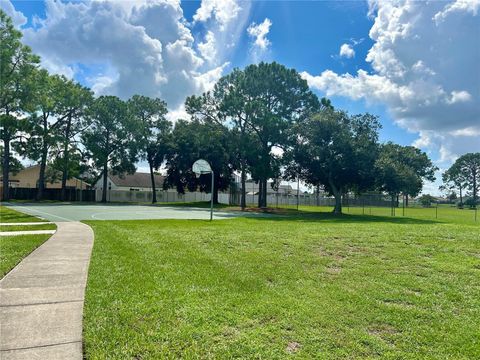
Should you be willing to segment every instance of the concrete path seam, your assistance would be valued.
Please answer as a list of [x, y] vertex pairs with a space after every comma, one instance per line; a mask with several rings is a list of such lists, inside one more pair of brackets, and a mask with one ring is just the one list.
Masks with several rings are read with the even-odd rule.
[[82, 359], [82, 328], [84, 297], [90, 258], [94, 239], [93, 230], [88, 226], [79, 222], [60, 222], [54, 235], [24, 259], [0, 281], [0, 356], [1, 360], [40, 358], [49, 359]]

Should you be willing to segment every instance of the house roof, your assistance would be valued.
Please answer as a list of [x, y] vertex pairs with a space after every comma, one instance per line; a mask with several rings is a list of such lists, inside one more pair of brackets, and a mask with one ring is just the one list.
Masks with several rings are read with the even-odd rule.
[[[133, 174], [129, 174], [117, 175], [109, 174], [109, 178], [116, 186], [123, 187], [136, 187], [151, 188], [151, 181], [149, 173], [143, 173], [137, 172]], [[164, 180], [164, 176], [155, 174], [154, 176], [156, 188], [162, 188]]]
[[[21, 169], [17, 172], [15, 174], [11, 172], [9, 174], [9, 182], [19, 182], [19, 180], [14, 178], [22, 177], [24, 173], [29, 171], [38, 169], [38, 173], [40, 170], [40, 165], [38, 164], [33, 164], [35, 165], [30, 165], [25, 167]], [[59, 178], [52, 182], [49, 182], [48, 175], [49, 166], [47, 164], [45, 169], [46, 173], [46, 177], [47, 175], [46, 182], [48, 183], [61, 182], [61, 173], [62, 173], [59, 169], [55, 172], [59, 174]], [[76, 180], [81, 181], [88, 186], [92, 185], [84, 180], [74, 177], [72, 177], [68, 179], [71, 180]], [[0, 177], [0, 181], [4, 180], [3, 179], [3, 174], [1, 174]]]

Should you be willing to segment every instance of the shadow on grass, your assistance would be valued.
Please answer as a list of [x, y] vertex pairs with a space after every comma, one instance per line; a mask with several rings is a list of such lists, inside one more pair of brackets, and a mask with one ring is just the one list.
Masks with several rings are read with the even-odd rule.
[[313, 212], [293, 210], [285, 214], [276, 214], [266, 217], [259, 217], [254, 219], [272, 221], [287, 221], [310, 222], [320, 222], [324, 221], [334, 223], [385, 223], [408, 224], [438, 224], [443, 222], [439, 221], [426, 219], [420, 219], [405, 217], [395, 217], [385, 216], [369, 215], [335, 214], [331, 212]]

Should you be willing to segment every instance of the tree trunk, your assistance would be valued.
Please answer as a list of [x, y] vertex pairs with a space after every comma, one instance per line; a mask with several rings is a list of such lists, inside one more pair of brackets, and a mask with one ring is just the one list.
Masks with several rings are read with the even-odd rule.
[[68, 144], [64, 150], [64, 167], [62, 172], [61, 197], [62, 201], [66, 201], [66, 184], [68, 177], [68, 165], [69, 159]]
[[66, 201], [66, 183], [68, 178], [69, 156], [69, 144], [70, 130], [71, 124], [72, 118], [71, 120], [71, 115], [69, 115], [66, 129], [65, 133], [64, 146], [64, 162], [62, 172], [61, 196], [62, 201]]
[[316, 188], [316, 206], [320, 206], [319, 191], [320, 193], [320, 185], [317, 185]]
[[243, 158], [241, 161], [241, 207], [242, 211], [244, 211], [246, 207], [246, 178], [245, 161]]
[[341, 214], [342, 212], [342, 196], [341, 192], [337, 190], [338, 191], [332, 191], [334, 192], [335, 204], [334, 208], [333, 213], [337, 214]]
[[260, 207], [265, 208], [267, 207], [267, 188], [268, 182], [266, 178], [264, 179], [263, 180], [263, 189], [262, 206]]
[[258, 206], [260, 208], [266, 208], [267, 204], [266, 197], [267, 199], [267, 179], [265, 179], [261, 178], [260, 180], [259, 178], [259, 187]]
[[258, 190], [257, 207], [260, 208], [261, 208], [262, 201], [263, 189], [262, 191], [263, 183], [261, 179], [259, 179], [258, 182]]
[[45, 175], [47, 158], [48, 152], [48, 148], [46, 143], [44, 139], [44, 141], [40, 164], [39, 178], [38, 181], [38, 190], [36, 200], [42, 200], [43, 198], [44, 191], [45, 187]]
[[215, 185], [219, 183], [219, 181], [217, 181], [217, 176], [215, 172], [214, 179], [214, 187], [212, 195], [213, 197], [213, 203], [215, 204], [219, 204], [218, 197], [219, 195], [218, 186]]
[[459, 189], [460, 201], [460, 205], [463, 205], [463, 199], [462, 192], [462, 188], [460, 185]]
[[405, 194], [405, 207], [408, 207], [409, 199], [409, 195], [407, 194]]
[[2, 182], [3, 184], [2, 201], [7, 201], [10, 199], [9, 184], [10, 159], [10, 138], [6, 132], [5, 130], [4, 138], [3, 139], [4, 143], [3, 166], [3, 178]]
[[102, 194], [102, 198], [101, 202], [104, 203], [108, 202], [107, 201], [107, 186], [108, 168], [108, 162], [109, 161], [105, 160], [103, 168], [103, 185]]
[[42, 200], [45, 187], [45, 174], [48, 151], [47, 135], [48, 137], [48, 115], [43, 112], [43, 131], [42, 146], [42, 150], [40, 164], [40, 169], [38, 183], [38, 190], [36, 200]]
[[342, 212], [342, 190], [337, 188], [331, 179], [330, 181], [329, 179], [329, 184], [332, 191], [334, 195], [335, 200], [335, 204], [333, 212], [335, 214], [341, 214]]
[[152, 204], [155, 204], [157, 201], [156, 194], [156, 190], [154, 173], [153, 164], [153, 160], [149, 154], [148, 156], [148, 161], [150, 170], [150, 174], [152, 191]]
[[478, 193], [477, 184], [477, 173], [475, 169], [474, 168], [473, 174], [472, 189], [473, 197], [473, 201], [475, 207], [477, 203], [477, 191]]

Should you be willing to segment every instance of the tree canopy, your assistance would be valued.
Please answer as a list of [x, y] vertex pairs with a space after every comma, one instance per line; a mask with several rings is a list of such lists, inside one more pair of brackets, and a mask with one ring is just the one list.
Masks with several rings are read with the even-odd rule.
[[128, 108], [125, 102], [114, 96], [100, 96], [93, 103], [89, 111], [89, 115], [91, 123], [89, 128], [83, 133], [82, 138], [86, 148], [95, 167], [100, 170], [103, 177], [102, 198], [102, 202], [107, 202], [107, 177], [110, 168], [115, 173], [122, 173], [127, 172], [132, 174], [135, 170], [135, 163], [137, 159], [136, 149], [132, 145], [134, 142], [134, 124], [129, 114]]
[[135, 131], [135, 144], [140, 158], [148, 162], [151, 180], [152, 192], [152, 203], [156, 203], [156, 188], [154, 176], [154, 171], [163, 163], [166, 152], [166, 146], [167, 136], [171, 130], [171, 123], [167, 120], [165, 116], [168, 112], [167, 105], [163, 100], [156, 98], [150, 98], [145, 96], [135, 95], [127, 102], [130, 115], [133, 122], [132, 126]]
[[291, 152], [287, 175], [291, 178], [298, 177], [308, 184], [315, 186], [321, 185], [331, 194], [335, 197], [335, 213], [341, 213], [341, 196], [348, 191], [360, 191], [372, 188], [375, 181], [374, 164], [376, 160], [378, 151], [378, 130], [380, 126], [378, 118], [369, 114], [350, 116], [344, 112], [335, 110], [330, 107], [326, 107], [320, 112], [310, 117], [302, 123], [295, 127], [296, 143]]
[[3, 185], [2, 200], [9, 200], [9, 178], [11, 159], [12, 159], [11, 148], [12, 143], [19, 139], [24, 129], [24, 121], [23, 111], [31, 109], [34, 83], [33, 79], [33, 75], [36, 70], [39, 63], [39, 58], [32, 53], [30, 48], [21, 43], [22, 33], [15, 29], [12, 20], [4, 11], [0, 10], [0, 137], [3, 142], [3, 152], [2, 165]]
[[[458, 188], [460, 191], [460, 195], [462, 189], [466, 189], [470, 191], [473, 199], [473, 204], [478, 204], [478, 197], [480, 174], [480, 153], [468, 153], [459, 157], [454, 163], [443, 175], [443, 180], [447, 188]], [[461, 203], [463, 202], [461, 198]]]
[[381, 147], [379, 156], [376, 162], [377, 178], [377, 184], [379, 189], [384, 191], [391, 195], [392, 199], [402, 193], [408, 196], [417, 196], [422, 189], [424, 181], [435, 181], [435, 171], [439, 169], [434, 165], [427, 155], [418, 148], [411, 146], [403, 146], [389, 142]]

